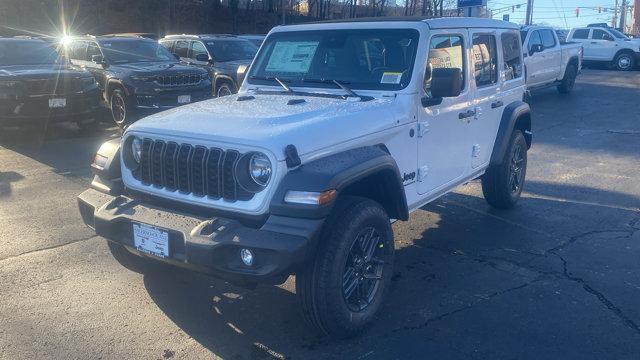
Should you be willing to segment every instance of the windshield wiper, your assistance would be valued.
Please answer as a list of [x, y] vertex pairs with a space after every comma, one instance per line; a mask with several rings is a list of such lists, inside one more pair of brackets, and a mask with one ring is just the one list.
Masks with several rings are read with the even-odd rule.
[[262, 76], [258, 76], [254, 75], [250, 77], [250, 79], [261, 80], [272, 81], [276, 81], [286, 92], [291, 93], [295, 93], [295, 91], [288, 86], [284, 81], [276, 77]]
[[342, 90], [346, 92], [348, 97], [356, 97], [360, 99], [360, 101], [368, 101], [373, 99], [372, 97], [359, 95], [346, 85], [350, 82], [346, 81], [340, 81], [333, 79], [302, 79], [301, 82], [317, 83], [334, 84], [341, 88]]

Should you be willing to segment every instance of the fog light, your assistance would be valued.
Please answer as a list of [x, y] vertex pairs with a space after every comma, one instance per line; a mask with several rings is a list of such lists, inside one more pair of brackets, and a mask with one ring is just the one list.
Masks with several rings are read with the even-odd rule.
[[254, 256], [251, 250], [243, 248], [242, 250], [241, 248], [240, 255], [242, 260], [245, 265], [250, 266], [252, 265], [254, 260]]

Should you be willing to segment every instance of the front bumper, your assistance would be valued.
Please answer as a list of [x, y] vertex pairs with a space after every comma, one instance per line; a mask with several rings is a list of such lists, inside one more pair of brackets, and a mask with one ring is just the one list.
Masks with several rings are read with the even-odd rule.
[[[55, 122], [64, 121], [72, 121], [81, 120], [93, 117], [99, 108], [99, 92], [97, 88], [95, 90], [79, 93], [55, 95], [37, 95], [33, 96], [13, 95], [0, 96], [0, 124], [9, 126], [14, 125], [19, 125], [33, 120], [44, 119]], [[49, 107], [49, 99], [61, 99], [64, 98], [66, 102], [65, 107], [55, 108]]]
[[134, 100], [134, 104], [137, 110], [141, 112], [154, 112], [168, 109], [187, 104], [179, 102], [179, 97], [187, 95], [190, 97], [190, 103], [206, 100], [212, 98], [212, 90], [210, 81], [206, 81], [197, 86], [158, 88], [148, 89], [150, 88], [136, 88], [132, 91]]
[[[288, 275], [293, 273], [311, 257], [323, 220], [291, 218], [271, 215], [260, 228], [254, 228], [243, 225], [240, 221], [219, 217], [207, 218], [163, 208], [121, 195], [115, 196], [106, 194], [91, 188], [78, 196], [80, 212], [84, 223], [96, 230], [96, 234], [123, 245], [135, 254], [152, 258], [185, 268], [214, 275], [231, 281], [272, 283], [276, 284], [284, 281]], [[163, 229], [169, 233], [169, 257], [161, 258], [145, 254], [135, 249], [133, 235], [133, 223], [141, 223]], [[254, 254], [254, 263], [251, 267], [243, 264], [239, 255], [242, 248], [251, 249]]]

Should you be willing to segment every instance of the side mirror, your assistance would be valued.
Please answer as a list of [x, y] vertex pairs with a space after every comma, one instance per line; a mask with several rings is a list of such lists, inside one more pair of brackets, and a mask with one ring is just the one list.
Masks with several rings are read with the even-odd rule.
[[463, 85], [463, 81], [462, 70], [459, 68], [433, 68], [431, 71], [431, 80], [430, 89], [431, 96], [422, 98], [422, 105], [426, 107], [440, 104], [445, 97], [458, 97], [462, 91]]
[[195, 60], [201, 62], [209, 62], [209, 56], [207, 54], [201, 53], [196, 55]]
[[532, 55], [535, 53], [541, 52], [544, 50], [544, 46], [541, 44], [535, 44], [531, 46], [530, 53], [529, 55], [531, 56]]
[[92, 55], [91, 59], [93, 63], [104, 66], [108, 65], [107, 64], [103, 56], [101, 55]]

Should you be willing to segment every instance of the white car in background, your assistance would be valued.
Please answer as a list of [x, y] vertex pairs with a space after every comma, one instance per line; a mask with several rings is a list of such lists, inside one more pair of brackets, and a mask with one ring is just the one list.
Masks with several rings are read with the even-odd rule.
[[549, 86], [557, 86], [558, 91], [565, 94], [572, 91], [576, 78], [581, 69], [583, 52], [581, 45], [573, 43], [567, 43], [560, 40], [555, 30], [549, 27], [537, 26], [527, 26], [521, 28], [521, 37], [523, 46], [526, 80], [528, 90], [536, 89]]
[[571, 30], [568, 36], [568, 41], [576, 42], [582, 45], [584, 49], [584, 61], [606, 62], [610, 63], [617, 69], [621, 71], [628, 71], [633, 69], [636, 64], [640, 63], [640, 40], [636, 39], [631, 39], [616, 29], [610, 28], [587, 27], [583, 28], [575, 28]]

